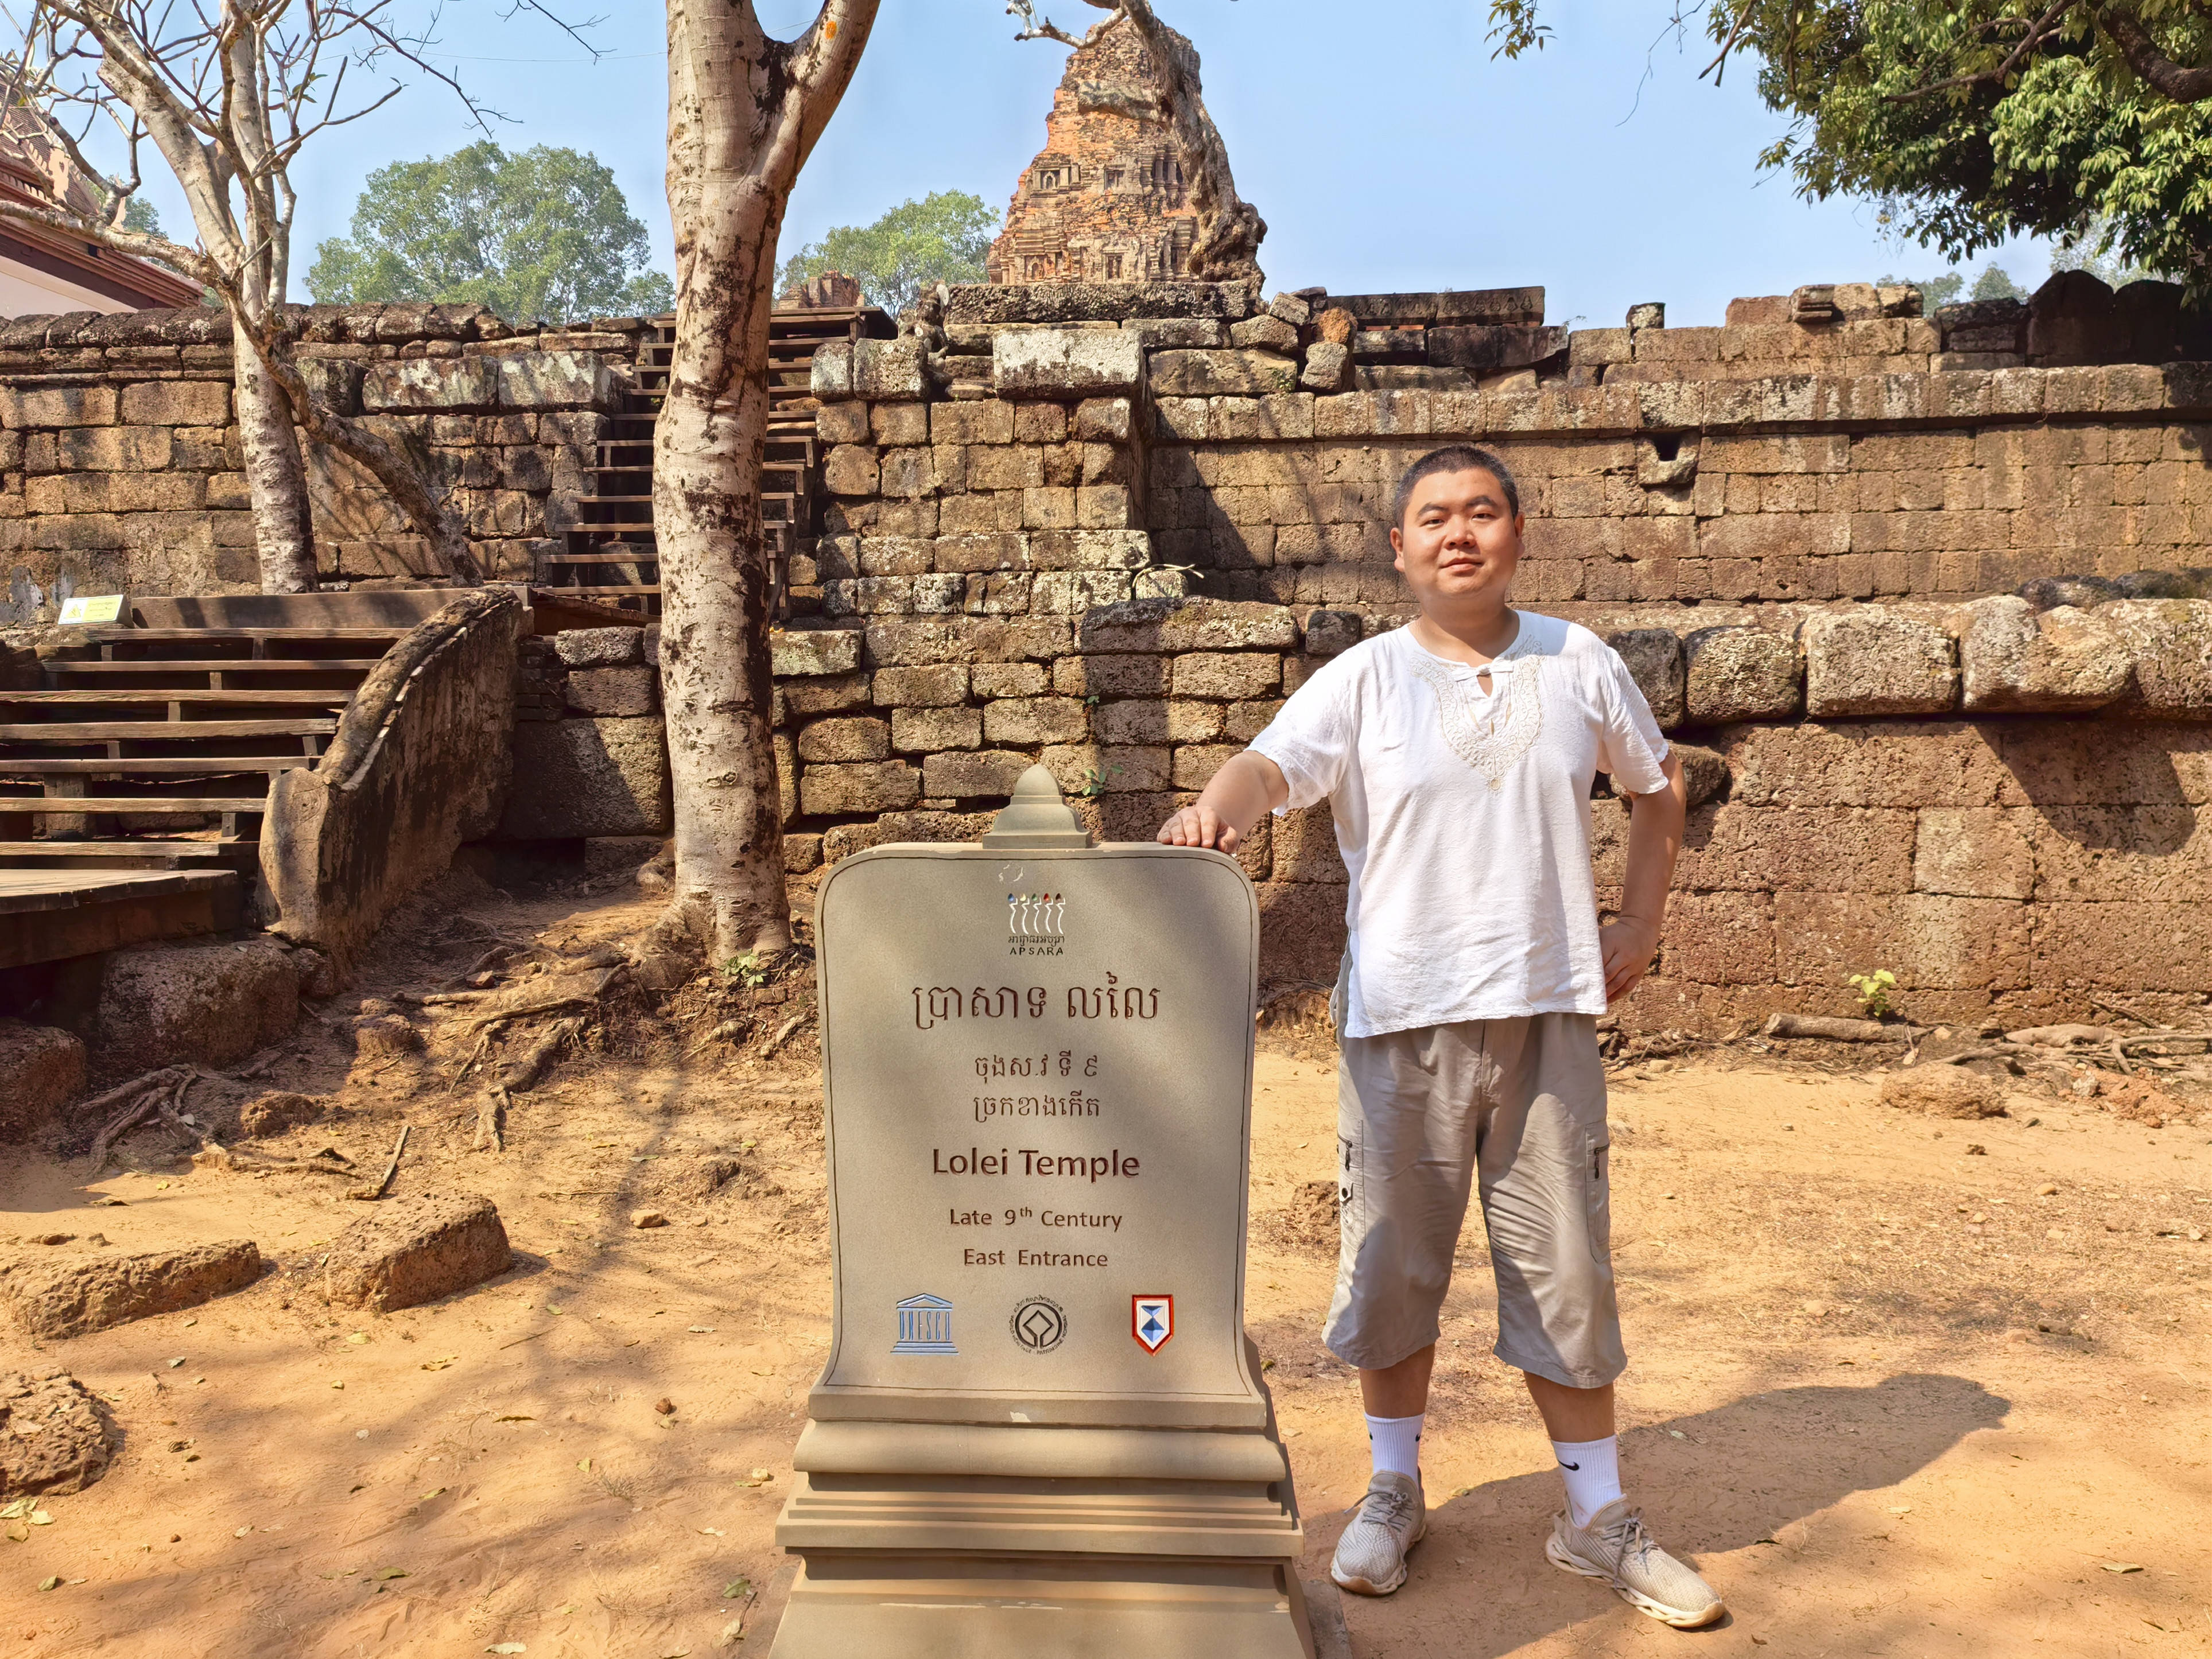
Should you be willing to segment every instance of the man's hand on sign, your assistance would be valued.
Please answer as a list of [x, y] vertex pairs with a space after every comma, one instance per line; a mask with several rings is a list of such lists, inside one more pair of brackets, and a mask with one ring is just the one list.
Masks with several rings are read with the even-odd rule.
[[1234, 854], [1252, 825], [1289, 799], [1289, 786], [1278, 766], [1267, 757], [1249, 750], [1234, 756], [1218, 770], [1196, 802], [1173, 813], [1158, 831], [1156, 840], [1170, 846], [1217, 848], [1225, 854]]
[[1169, 845], [1218, 848], [1226, 854], [1233, 854], [1243, 839], [1237, 830], [1202, 801], [1173, 813], [1158, 832], [1157, 840]]

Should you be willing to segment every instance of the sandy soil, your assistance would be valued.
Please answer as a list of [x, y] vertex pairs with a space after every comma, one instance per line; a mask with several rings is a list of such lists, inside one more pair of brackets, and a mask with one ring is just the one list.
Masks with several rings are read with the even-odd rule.
[[[442, 1092], [443, 1048], [378, 1076], [351, 1071], [343, 1018], [362, 994], [444, 978], [494, 930], [576, 945], [641, 926], [641, 905], [486, 896], [465, 926], [428, 926], [304, 1032], [262, 1084], [332, 1095], [344, 1114], [267, 1145], [297, 1152], [328, 1145], [374, 1165], [403, 1120], [416, 1131], [397, 1191], [480, 1190], [496, 1200], [520, 1256], [512, 1273], [447, 1304], [380, 1318], [333, 1317], [313, 1292], [314, 1249], [361, 1212], [331, 1179], [193, 1169], [148, 1134], [101, 1180], [35, 1154], [0, 1162], [0, 1236], [73, 1231], [72, 1251], [251, 1236], [285, 1268], [238, 1297], [40, 1349], [0, 1334], [0, 1364], [64, 1364], [112, 1401], [127, 1444], [106, 1480], [0, 1540], [0, 1659], [100, 1654], [325, 1659], [370, 1655], [663, 1656], [765, 1651], [781, 1587], [771, 1530], [829, 1322], [817, 1078], [809, 1067], [574, 1060], [516, 1103], [504, 1154], [471, 1153], [470, 1098]], [[1696, 1561], [1733, 1606], [1729, 1624], [1697, 1636], [1671, 1632], [1540, 1558], [1558, 1478], [1516, 1379], [1490, 1356], [1493, 1304], [1478, 1221], [1470, 1221], [1425, 1446], [1432, 1528], [1399, 1595], [1345, 1608], [1358, 1655], [1606, 1656], [1658, 1651], [1913, 1656], [2200, 1652], [2212, 1646], [2212, 1135], [2023, 1101], [2014, 1119], [1941, 1124], [1881, 1109], [1865, 1079], [1680, 1064], [1617, 1079], [1614, 1229], [1632, 1367], [1622, 1387], [1626, 1477], [1663, 1541]], [[1367, 1473], [1355, 1381], [1317, 1343], [1334, 1263], [1300, 1189], [1333, 1174], [1334, 1074], [1312, 1054], [1264, 1053], [1255, 1116], [1249, 1324], [1267, 1359], [1308, 1521], [1308, 1577], [1318, 1577]], [[736, 1152], [745, 1172], [708, 1200], [680, 1190], [691, 1154]], [[647, 1203], [674, 1224], [641, 1232], [628, 1218]], [[744, 1645], [717, 1647], [742, 1614]]]

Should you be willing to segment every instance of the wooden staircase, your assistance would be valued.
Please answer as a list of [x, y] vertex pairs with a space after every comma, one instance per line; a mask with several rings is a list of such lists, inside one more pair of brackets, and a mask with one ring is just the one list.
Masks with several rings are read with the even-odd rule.
[[[674, 335], [674, 319], [655, 319], [654, 338], [640, 351], [635, 383], [597, 448], [591, 493], [576, 498], [577, 521], [567, 534], [565, 550], [547, 556], [538, 585], [655, 617], [659, 613], [659, 583], [652, 514], [653, 428], [665, 390]], [[876, 307], [779, 310], [772, 314], [769, 373], [771, 410], [762, 471], [762, 512], [776, 576], [775, 614], [785, 611], [790, 561], [799, 543], [814, 534], [813, 497], [820, 462], [811, 389], [812, 356], [819, 345], [833, 340], [894, 337], [890, 318]]]
[[96, 628], [85, 630], [98, 656], [45, 662], [40, 689], [0, 691], [0, 868], [253, 869], [268, 792], [278, 772], [314, 764], [356, 688], [405, 629], [392, 628]]

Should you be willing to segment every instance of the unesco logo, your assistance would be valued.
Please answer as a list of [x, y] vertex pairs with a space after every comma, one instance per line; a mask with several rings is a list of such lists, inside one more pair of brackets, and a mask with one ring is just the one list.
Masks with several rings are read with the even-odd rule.
[[1037, 1295], [1018, 1305], [1010, 1320], [1010, 1329], [1017, 1343], [1028, 1352], [1040, 1354], [1050, 1352], [1060, 1345], [1066, 1334], [1066, 1321], [1063, 1309], [1049, 1298]]

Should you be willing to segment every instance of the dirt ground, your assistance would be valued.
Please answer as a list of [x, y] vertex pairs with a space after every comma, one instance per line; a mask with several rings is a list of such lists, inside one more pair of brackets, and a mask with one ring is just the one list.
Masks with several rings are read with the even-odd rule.
[[[785, 1577], [770, 1535], [830, 1316], [818, 1085], [810, 1055], [747, 1068], [723, 1054], [570, 1060], [515, 1103], [504, 1153], [472, 1152], [472, 1097], [444, 1090], [460, 1051], [438, 1039], [425, 1059], [356, 1066], [348, 1020], [362, 997], [450, 977], [495, 933], [577, 948], [629, 934], [652, 913], [626, 897], [510, 899], [484, 890], [450, 916], [428, 908], [256, 1085], [330, 1096], [339, 1114], [263, 1145], [300, 1154], [327, 1145], [377, 1168], [399, 1122], [415, 1126], [397, 1192], [480, 1191], [496, 1200], [518, 1253], [512, 1273], [445, 1304], [381, 1317], [333, 1316], [313, 1291], [316, 1249], [362, 1212], [333, 1179], [193, 1167], [156, 1131], [88, 1185], [82, 1160], [11, 1152], [0, 1164], [0, 1249], [121, 1250], [250, 1236], [283, 1269], [233, 1297], [43, 1348], [0, 1332], [0, 1366], [64, 1364], [111, 1401], [125, 1446], [106, 1480], [0, 1537], [0, 1659], [96, 1654], [316, 1659], [516, 1652], [593, 1659], [765, 1651]], [[1354, 1653], [1382, 1655], [2132, 1655], [2212, 1650], [2212, 1129], [2124, 1123], [2082, 1107], [2022, 1100], [2008, 1119], [1942, 1123], [1879, 1107], [1869, 1079], [1675, 1061], [1616, 1079], [1613, 1228], [1632, 1366], [1622, 1385], [1625, 1476], [1663, 1542], [1696, 1562], [1734, 1609], [1715, 1631], [1672, 1632], [1541, 1559], [1559, 1480], [1517, 1380], [1490, 1355], [1494, 1307], [1478, 1220], [1470, 1219], [1425, 1446], [1432, 1528], [1396, 1597], [1345, 1601]], [[1319, 1346], [1334, 1255], [1303, 1187], [1333, 1177], [1334, 1082], [1321, 1056], [1270, 1048], [1258, 1067], [1248, 1322], [1267, 1361], [1306, 1517], [1309, 1578], [1318, 1578], [1368, 1473], [1355, 1379]], [[703, 1197], [688, 1175], [703, 1152], [735, 1155], [743, 1173]], [[59, 1247], [6, 1243], [50, 1231], [79, 1235]], [[644, 1204], [672, 1224], [633, 1229]]]

